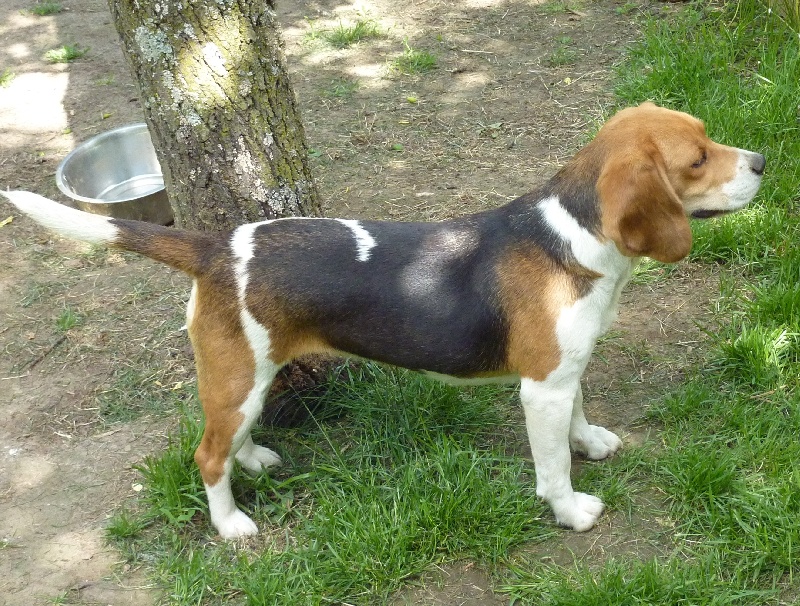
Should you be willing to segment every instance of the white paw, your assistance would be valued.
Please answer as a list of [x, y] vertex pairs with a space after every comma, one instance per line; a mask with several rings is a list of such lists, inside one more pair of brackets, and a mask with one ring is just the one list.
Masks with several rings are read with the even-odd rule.
[[562, 526], [568, 527], [580, 532], [588, 531], [595, 525], [604, 508], [603, 502], [597, 497], [583, 493], [575, 492], [572, 496], [557, 503], [551, 503], [557, 522]]
[[622, 441], [617, 435], [601, 426], [591, 425], [586, 425], [575, 435], [570, 435], [570, 445], [573, 451], [586, 455], [588, 459], [597, 460], [605, 459], [616, 453], [622, 446]]
[[211, 520], [223, 539], [229, 540], [236, 539], [241, 537], [254, 535], [258, 533], [258, 529], [256, 525], [248, 516], [236, 508], [232, 513], [219, 520]]
[[236, 455], [237, 461], [248, 471], [254, 474], [260, 473], [265, 469], [272, 467], [282, 465], [282, 460], [278, 454], [268, 448], [251, 444], [241, 449]]

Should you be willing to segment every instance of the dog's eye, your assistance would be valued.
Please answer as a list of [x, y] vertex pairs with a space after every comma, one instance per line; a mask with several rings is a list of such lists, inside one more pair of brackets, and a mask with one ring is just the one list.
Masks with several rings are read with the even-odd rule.
[[692, 164], [692, 168], [700, 168], [707, 160], [707, 155], [706, 151], [703, 151], [702, 156], [701, 158]]

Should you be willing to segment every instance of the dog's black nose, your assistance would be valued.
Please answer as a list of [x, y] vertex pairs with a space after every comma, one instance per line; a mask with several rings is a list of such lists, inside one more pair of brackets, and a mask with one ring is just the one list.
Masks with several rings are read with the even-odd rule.
[[751, 157], [750, 164], [751, 170], [758, 175], [762, 175], [765, 169], [766, 161], [765, 156], [758, 154], [753, 154]]

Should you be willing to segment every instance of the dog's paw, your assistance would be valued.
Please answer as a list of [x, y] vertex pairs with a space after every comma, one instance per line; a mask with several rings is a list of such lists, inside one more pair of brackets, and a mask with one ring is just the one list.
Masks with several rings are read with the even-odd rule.
[[592, 460], [600, 460], [611, 456], [621, 449], [622, 445], [621, 439], [614, 433], [600, 426], [592, 425], [586, 425], [582, 430], [575, 435], [570, 435], [570, 445], [573, 451], [583, 454], [588, 458]]
[[232, 513], [226, 516], [222, 519], [213, 521], [214, 525], [223, 539], [230, 540], [237, 539], [242, 537], [254, 535], [258, 533], [257, 525], [242, 511], [235, 509]]
[[255, 474], [259, 474], [265, 469], [281, 465], [282, 461], [281, 457], [269, 448], [255, 445], [250, 445], [247, 447], [243, 447], [236, 455], [237, 461], [249, 472]]
[[553, 508], [558, 524], [562, 526], [574, 529], [575, 531], [582, 532], [590, 530], [596, 523], [604, 508], [604, 504], [599, 498], [585, 493], [575, 492], [570, 498], [558, 503], [551, 504]]

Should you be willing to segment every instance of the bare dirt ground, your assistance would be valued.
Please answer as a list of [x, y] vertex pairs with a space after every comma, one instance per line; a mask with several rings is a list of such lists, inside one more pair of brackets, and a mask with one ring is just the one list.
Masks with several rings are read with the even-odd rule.
[[[289, 64], [304, 116], [326, 214], [351, 217], [437, 219], [501, 204], [525, 192], [554, 172], [585, 140], [614, 99], [609, 84], [613, 64], [636, 34], [637, 14], [665, 9], [661, 3], [610, 1], [543, 4], [534, 0], [439, 0], [351, 2], [298, 0], [278, 2]], [[0, 203], [0, 220], [15, 217], [0, 228], [0, 504], [0, 604], [149, 604], [160, 599], [141, 571], [129, 570], [103, 541], [104, 521], [120, 504], [136, 498], [137, 476], [132, 466], [163, 445], [172, 422], [163, 409], [193, 396], [192, 356], [181, 328], [189, 281], [151, 262], [56, 239]], [[27, 189], [64, 201], [52, 179], [59, 161], [78, 143], [101, 131], [142, 119], [137, 90], [128, 74], [104, 0], [64, 0], [64, 12], [43, 18], [28, 13], [33, 1], [5, 0], [0, 5], [0, 70], [15, 74], [0, 90], [0, 188]], [[619, 325], [593, 362], [585, 384], [588, 414], [624, 435], [627, 444], [641, 443], [647, 431], [637, 423], [650, 396], [681, 377], [681, 366], [696, 353], [700, 334], [695, 322], [706, 323], [717, 287], [707, 270], [684, 264], [667, 276], [628, 288]], [[492, 593], [489, 576], [467, 564], [450, 568], [398, 596], [398, 603], [453, 604], [500, 604], [504, 599]], [[564, 562], [587, 554], [634, 553], [653, 548], [639, 543], [631, 526], [652, 523], [611, 513], [593, 533], [565, 536], [547, 557]], [[377, 21], [384, 36], [341, 50], [333, 49], [318, 35], [325, 30], [361, 18]], [[429, 51], [438, 59], [436, 70], [410, 77], [389, 69], [389, 61], [404, 51], [404, 39], [411, 48]], [[51, 64], [42, 59], [46, 51], [68, 43], [90, 48], [86, 55], [70, 64]]]

